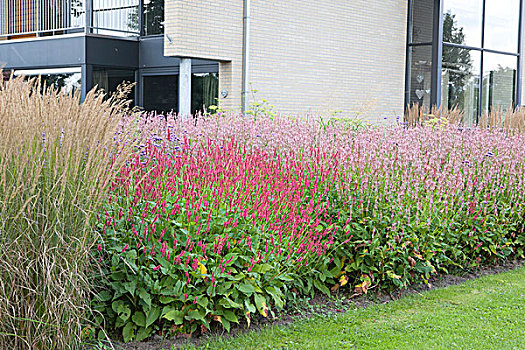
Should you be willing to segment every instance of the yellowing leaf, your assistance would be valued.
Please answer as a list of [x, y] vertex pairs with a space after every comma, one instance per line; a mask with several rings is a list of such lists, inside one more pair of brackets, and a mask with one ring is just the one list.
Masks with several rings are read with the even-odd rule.
[[361, 294], [363, 293], [367, 293], [369, 286], [370, 288], [371, 282], [369, 281], [363, 281], [362, 283], [356, 286], [354, 290], [356, 294], [357, 293]]
[[349, 279], [346, 275], [342, 275], [340, 278], [340, 285], [343, 286], [347, 284], [349, 280]]
[[201, 274], [201, 277], [204, 277], [205, 274], [207, 274], [207, 269], [203, 264], [199, 262], [199, 270]]

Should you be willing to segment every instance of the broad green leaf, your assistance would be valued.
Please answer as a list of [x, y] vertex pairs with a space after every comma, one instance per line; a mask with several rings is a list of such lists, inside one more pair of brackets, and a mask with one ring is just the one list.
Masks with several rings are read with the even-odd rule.
[[132, 318], [133, 321], [137, 326], [142, 327], [146, 327], [146, 318], [143, 312], [139, 311], [137, 312], [135, 312]]
[[201, 297], [197, 299], [197, 303], [201, 306], [205, 308], [207, 308], [208, 304], [209, 303], [208, 298], [204, 297]]
[[231, 322], [238, 323], [238, 319], [234, 312], [230, 310], [224, 310], [222, 313], [225, 319], [226, 319]]
[[151, 297], [147, 291], [143, 288], [140, 288], [138, 294], [141, 300], [149, 307], [151, 307]]
[[328, 296], [330, 296], [330, 291], [327, 286], [323, 284], [323, 283], [316, 279], [313, 281], [314, 286], [320, 291]]
[[150, 327], [160, 316], [161, 312], [161, 309], [157, 307], [152, 307], [149, 311], [147, 315], [146, 322], [146, 328]]
[[172, 322], [177, 325], [183, 324], [184, 312], [177, 310], [170, 310], [161, 317], [164, 318]]
[[138, 342], [139, 342], [147, 338], [151, 335], [151, 328], [143, 328], [141, 327], [137, 332], [135, 340]]
[[187, 315], [186, 314], [185, 319], [190, 320], [203, 320], [205, 315], [204, 312], [203, 312], [199, 310], [191, 310], [193, 311], [189, 311]]
[[244, 283], [237, 286], [237, 289], [243, 293], [248, 296], [251, 296], [255, 291], [254, 287], [253, 286], [249, 284]]
[[132, 340], [134, 335], [134, 331], [135, 325], [132, 323], [134, 322], [128, 322], [124, 327], [122, 330], [123, 339], [126, 343]]

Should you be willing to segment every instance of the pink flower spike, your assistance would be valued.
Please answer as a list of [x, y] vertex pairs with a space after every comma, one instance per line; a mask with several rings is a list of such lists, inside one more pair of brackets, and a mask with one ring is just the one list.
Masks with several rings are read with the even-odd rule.
[[129, 247], [129, 246], [127, 243], [121, 251], [121, 253], [125, 252]]
[[159, 270], [161, 266], [159, 265], [153, 268], [154, 272], [155, 271]]

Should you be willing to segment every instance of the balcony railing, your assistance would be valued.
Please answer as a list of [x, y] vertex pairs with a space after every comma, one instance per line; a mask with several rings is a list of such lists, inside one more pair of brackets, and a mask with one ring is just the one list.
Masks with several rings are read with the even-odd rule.
[[139, 17], [139, 0], [0, 0], [0, 39], [11, 39], [42, 36], [56, 35], [81, 32], [112, 35], [133, 36], [140, 34]]

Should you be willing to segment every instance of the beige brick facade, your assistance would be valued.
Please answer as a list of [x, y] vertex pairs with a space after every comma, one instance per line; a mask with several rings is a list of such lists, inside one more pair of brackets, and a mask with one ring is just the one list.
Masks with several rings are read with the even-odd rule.
[[[281, 112], [302, 115], [306, 113], [325, 114], [338, 110], [347, 115], [363, 112], [371, 119], [394, 117], [403, 111], [404, 95], [407, 6], [407, 0], [342, 1], [324, 0], [315, 1], [293, 0], [281, 1], [251, 0], [251, 27], [249, 80], [251, 88], [258, 91], [252, 99], [259, 100], [265, 98]], [[220, 89], [229, 89], [229, 96], [223, 102], [224, 106], [239, 107], [241, 103], [243, 23], [243, 0], [166, 0], [166, 33], [171, 40], [165, 40], [165, 55], [220, 60]]]

